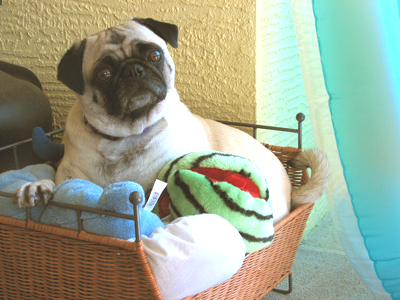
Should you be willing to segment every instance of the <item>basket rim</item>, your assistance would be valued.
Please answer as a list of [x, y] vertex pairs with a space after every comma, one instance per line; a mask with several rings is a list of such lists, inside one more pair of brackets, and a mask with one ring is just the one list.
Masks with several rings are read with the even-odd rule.
[[[136, 251], [140, 248], [142, 248], [142, 242], [130, 241], [107, 236], [100, 235], [88, 232], [84, 230], [80, 231], [76, 230], [59, 227], [58, 226], [31, 221], [26, 222], [25, 220], [17, 219], [12, 217], [0, 215], [0, 223], [6, 225], [19, 227], [34, 231], [38, 231], [65, 237], [73, 239], [95, 243], [101, 245], [106, 245], [132, 251]], [[282, 229], [285, 225], [287, 223], [293, 220], [300, 215], [306, 210], [312, 207], [315, 203], [306, 203], [301, 205], [287, 215], [275, 224], [274, 227], [275, 232]]]

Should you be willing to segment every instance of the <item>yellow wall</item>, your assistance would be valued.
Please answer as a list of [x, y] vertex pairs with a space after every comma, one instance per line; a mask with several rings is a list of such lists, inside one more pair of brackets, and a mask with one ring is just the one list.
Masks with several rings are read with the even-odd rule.
[[138, 0], [140, 1], [106, 0], [5, 0], [0, 7], [0, 59], [27, 67], [37, 75], [42, 83], [46, 94], [50, 99], [54, 113], [54, 123], [56, 128], [62, 126], [75, 96], [56, 80], [56, 70], [58, 62], [64, 53], [74, 41], [129, 20], [131, 16], [140, 17], [148, 17], [176, 24], [180, 29], [179, 48], [170, 50], [177, 68], [176, 85], [183, 101], [195, 112], [205, 117], [250, 122], [255, 122], [256, 96], [255, 84], [256, 4], [251, 0], [234, 1], [220, 0], [206, 0], [201, 2], [193, 0], [160, 1]]
[[[37, 74], [52, 105], [55, 128], [63, 127], [67, 113], [74, 100], [74, 94], [55, 79], [58, 61], [74, 41], [110, 27], [124, 22], [132, 17], [151, 17], [158, 20], [174, 23], [180, 28], [179, 49], [170, 49], [176, 65], [176, 85], [182, 100], [194, 112], [207, 118], [244, 122], [256, 123], [295, 128], [297, 125], [294, 116], [301, 111], [308, 115], [308, 111], [303, 85], [290, 0], [177, 0], [171, 1], [137, 0], [4, 0], [0, 8], [0, 60], [25, 66]], [[270, 132], [260, 133], [261, 140], [272, 144], [297, 146], [296, 138], [292, 135]], [[313, 228], [327, 213], [326, 199], [317, 203], [307, 228]], [[304, 125], [304, 147], [313, 147], [313, 140], [308, 117]]]

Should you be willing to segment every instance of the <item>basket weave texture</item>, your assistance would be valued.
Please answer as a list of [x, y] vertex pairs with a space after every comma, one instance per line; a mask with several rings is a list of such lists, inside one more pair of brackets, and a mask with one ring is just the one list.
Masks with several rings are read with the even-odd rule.
[[[113, 238], [42, 224], [32, 221], [28, 222], [0, 215], [0, 299], [7, 299], [151, 299], [162, 299], [161, 295], [142, 246], [142, 242], [129, 242]], [[314, 204], [303, 204], [275, 225], [275, 238], [271, 245], [247, 256], [241, 269], [230, 279], [201, 293], [184, 299], [261, 299], [291, 273], [293, 263], [310, 212]], [[308, 173], [292, 169], [285, 163], [302, 150], [289, 147], [267, 146], [283, 163], [294, 186], [303, 185], [308, 179]]]

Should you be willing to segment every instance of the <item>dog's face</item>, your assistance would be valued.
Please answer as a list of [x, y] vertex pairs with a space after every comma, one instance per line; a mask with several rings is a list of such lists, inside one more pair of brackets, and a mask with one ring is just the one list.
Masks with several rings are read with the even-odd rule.
[[176, 48], [177, 44], [178, 31], [176, 25], [155, 21], [151, 19], [134, 19], [123, 24], [106, 30], [75, 43], [62, 59], [58, 68], [58, 79], [77, 93], [85, 116], [92, 125], [106, 134], [123, 137], [134, 134], [138, 134], [159, 120], [169, 107], [170, 101], [174, 101], [174, 97], [170, 97], [171, 93], [175, 94], [174, 84], [175, 66], [167, 48], [166, 41]]

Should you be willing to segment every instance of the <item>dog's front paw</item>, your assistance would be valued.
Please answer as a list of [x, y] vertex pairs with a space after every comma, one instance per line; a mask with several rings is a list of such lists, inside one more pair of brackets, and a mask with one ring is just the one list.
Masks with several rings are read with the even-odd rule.
[[28, 182], [16, 189], [13, 198], [13, 204], [20, 206], [18, 207], [28, 206], [32, 207], [38, 204], [43, 204], [41, 203], [47, 204], [47, 202], [53, 198], [53, 190], [55, 186], [54, 182], [50, 180], [44, 179], [46, 180], [42, 180], [35, 182]]

